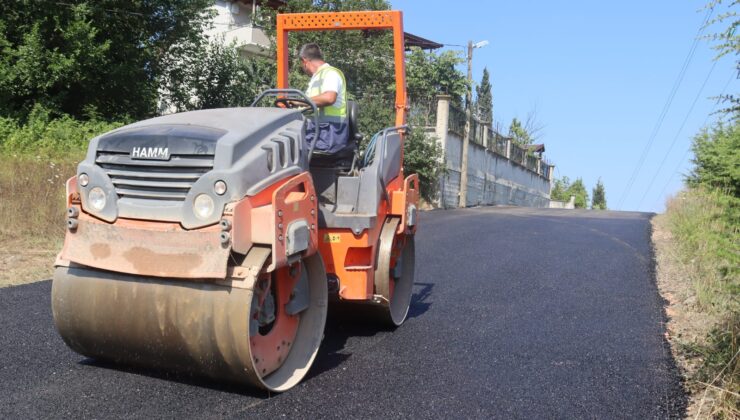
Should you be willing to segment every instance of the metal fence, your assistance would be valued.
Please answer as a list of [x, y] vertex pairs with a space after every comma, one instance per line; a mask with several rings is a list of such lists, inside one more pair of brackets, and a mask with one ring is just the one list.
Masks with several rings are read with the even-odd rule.
[[526, 151], [522, 148], [521, 148], [516, 145], [512, 144], [511, 147], [511, 151], [510, 160], [520, 164], [523, 164], [526, 156]]
[[[472, 116], [470, 127], [469, 140], [473, 143], [484, 147], [488, 150], [508, 159], [548, 179], [553, 165], [541, 157], [530, 152], [528, 148], [512, 143], [512, 139], [504, 136], [497, 132], [488, 124], [479, 122], [476, 118]], [[453, 104], [449, 105], [448, 130], [464, 138], [466, 115], [465, 110]], [[434, 105], [422, 103], [411, 105], [411, 115], [419, 117], [426, 115], [429, 122], [427, 126], [436, 125], [436, 101]]]
[[464, 129], [466, 116], [465, 112], [461, 109], [454, 105], [450, 105], [449, 112], [449, 118], [448, 129], [462, 137], [464, 136]]
[[504, 157], [508, 156], [507, 155], [507, 144], [511, 140], [497, 133], [495, 133], [494, 138], [491, 142], [493, 147], [492, 151]]
[[[436, 126], [437, 110], [437, 106], [438, 100], [435, 98], [431, 100], [415, 100], [409, 104], [408, 120], [419, 126], [432, 127]], [[464, 115], [463, 117], [463, 123], [464, 121]]]

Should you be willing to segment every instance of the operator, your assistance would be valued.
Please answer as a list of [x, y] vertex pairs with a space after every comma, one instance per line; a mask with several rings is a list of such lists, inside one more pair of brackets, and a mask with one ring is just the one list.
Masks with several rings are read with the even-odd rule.
[[[319, 136], [314, 150], [332, 154], [339, 152], [347, 146], [349, 137], [349, 125], [347, 119], [346, 82], [343, 73], [338, 69], [331, 66], [323, 60], [323, 55], [318, 45], [314, 43], [308, 43], [301, 47], [299, 54], [302, 70], [311, 77], [308, 87], [305, 93], [316, 105], [319, 109]], [[312, 120], [308, 119], [307, 140], [311, 144], [315, 133]]]

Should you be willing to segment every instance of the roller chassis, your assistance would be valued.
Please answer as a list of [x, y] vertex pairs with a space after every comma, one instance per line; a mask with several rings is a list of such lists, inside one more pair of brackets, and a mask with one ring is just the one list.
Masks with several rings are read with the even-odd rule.
[[[368, 309], [381, 322], [396, 327], [405, 321], [410, 302], [414, 262], [413, 251], [419, 196], [417, 175], [403, 176], [403, 146], [405, 114], [405, 89], [397, 89], [397, 127], [384, 131], [371, 166], [335, 178], [339, 193], [335, 203], [325, 204], [317, 192], [309, 163], [311, 152], [304, 143], [305, 128], [295, 129], [304, 116], [298, 111], [251, 108], [192, 112], [140, 122], [92, 140], [87, 160], [79, 165], [78, 175], [67, 181], [68, 229], [63, 248], [57, 259], [52, 292], [52, 308], [56, 327], [69, 347], [86, 356], [124, 363], [193, 372], [216, 379], [248, 384], [278, 392], [291, 388], [305, 376], [318, 352], [328, 307], [327, 274], [339, 279], [336, 298]], [[150, 207], [152, 186], [162, 185], [177, 176], [156, 167], [159, 162], [134, 160], [122, 154], [121, 147], [141, 147], [154, 133], [170, 144], [192, 125], [202, 140], [186, 140], [211, 154], [214, 166], [192, 183], [180, 207]], [[326, 29], [356, 29], [369, 23], [357, 21], [359, 15], [375, 20], [374, 27], [393, 29], [396, 42], [397, 85], [404, 86], [400, 12], [354, 12], [344, 14], [280, 15], [278, 19], [278, 57], [279, 87], [287, 81], [286, 51], [288, 31], [301, 30], [312, 17], [322, 18]], [[214, 196], [217, 217], [193, 218], [188, 206], [195, 208], [196, 194], [201, 194], [218, 180], [225, 180], [228, 193]], [[95, 187], [104, 188], [108, 200], [102, 210], [91, 210], [90, 190]], [[256, 121], [267, 118], [269, 124], [239, 133], [239, 112]], [[149, 178], [127, 169], [145, 164], [156, 174]], [[84, 186], [80, 181], [81, 173], [91, 180]], [[194, 158], [185, 151], [183, 161]]]

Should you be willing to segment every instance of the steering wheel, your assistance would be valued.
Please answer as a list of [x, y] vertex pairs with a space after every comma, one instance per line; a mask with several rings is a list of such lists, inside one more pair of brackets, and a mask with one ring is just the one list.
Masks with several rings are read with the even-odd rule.
[[298, 108], [307, 108], [311, 111], [312, 105], [310, 102], [305, 99], [301, 98], [292, 98], [280, 97], [275, 99], [274, 105], [283, 108], [291, 109]]

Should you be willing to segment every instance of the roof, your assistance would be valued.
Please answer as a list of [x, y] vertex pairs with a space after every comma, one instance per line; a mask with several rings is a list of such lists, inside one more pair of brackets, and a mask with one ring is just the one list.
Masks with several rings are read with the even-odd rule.
[[544, 153], [545, 151], [545, 145], [543, 144], [533, 144], [529, 146], [528, 149], [529, 150], [535, 153]]
[[437, 49], [443, 47], [443, 44], [432, 41], [410, 33], [404, 32], [405, 47], [407, 51], [412, 47], [418, 47], [424, 50], [428, 50]]

